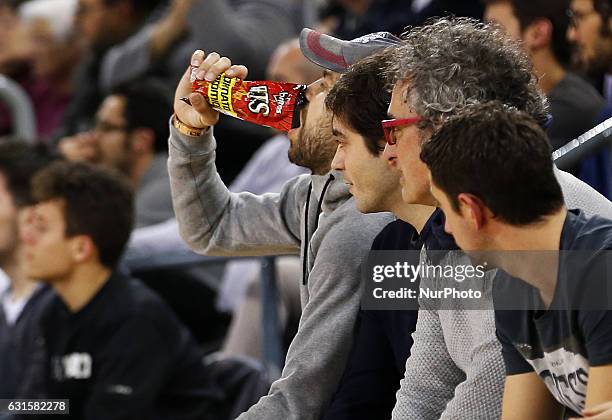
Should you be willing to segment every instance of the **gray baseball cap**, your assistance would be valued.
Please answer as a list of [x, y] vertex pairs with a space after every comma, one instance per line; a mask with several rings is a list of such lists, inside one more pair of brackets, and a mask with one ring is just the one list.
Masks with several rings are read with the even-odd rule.
[[401, 42], [401, 39], [388, 32], [379, 32], [370, 34], [348, 41], [342, 40], [316, 31], [305, 27], [301, 32], [299, 38], [301, 50], [305, 57], [314, 63], [329, 70], [340, 73], [344, 73], [349, 66], [370, 55], [381, 49], [397, 45]]

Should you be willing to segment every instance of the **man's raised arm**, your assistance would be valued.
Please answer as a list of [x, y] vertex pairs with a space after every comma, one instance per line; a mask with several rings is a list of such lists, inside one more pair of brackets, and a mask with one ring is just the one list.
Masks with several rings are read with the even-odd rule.
[[[286, 184], [280, 194], [268, 194], [257, 196], [247, 193], [231, 194], [218, 176], [214, 162], [216, 143], [212, 135], [212, 126], [217, 123], [219, 116], [199, 93], [191, 93], [191, 74], [201, 79], [213, 80], [224, 71], [228, 76], [245, 78], [248, 70], [243, 66], [233, 66], [228, 58], [213, 53], [204, 58], [203, 51], [196, 51], [192, 57], [191, 67], [185, 72], [176, 90], [169, 146], [169, 169], [174, 207], [182, 237], [195, 252], [216, 255], [261, 255], [298, 253], [300, 248], [300, 220], [310, 182], [308, 175], [293, 179]], [[191, 105], [181, 101], [181, 97], [189, 97]], [[231, 147], [239, 147], [240, 139], [227, 139], [238, 144]]]

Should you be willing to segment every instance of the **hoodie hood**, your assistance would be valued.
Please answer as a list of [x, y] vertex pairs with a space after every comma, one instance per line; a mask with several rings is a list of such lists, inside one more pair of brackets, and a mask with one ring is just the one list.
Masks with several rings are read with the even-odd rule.
[[332, 171], [325, 175], [312, 175], [312, 196], [320, 203], [322, 199], [321, 209], [322, 213], [327, 215], [331, 213], [351, 197], [348, 186], [344, 183], [342, 173], [338, 171]]

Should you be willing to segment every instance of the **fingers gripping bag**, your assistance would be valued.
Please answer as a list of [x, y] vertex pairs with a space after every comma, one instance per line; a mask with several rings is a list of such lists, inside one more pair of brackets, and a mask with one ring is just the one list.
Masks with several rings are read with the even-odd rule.
[[306, 86], [292, 83], [264, 81], [245, 81], [238, 78], [229, 78], [222, 73], [215, 81], [211, 82], [200, 80], [193, 81], [192, 91], [200, 93], [204, 96], [212, 108], [224, 114], [260, 125], [269, 127], [285, 132], [300, 125], [299, 110], [306, 101], [305, 96]]

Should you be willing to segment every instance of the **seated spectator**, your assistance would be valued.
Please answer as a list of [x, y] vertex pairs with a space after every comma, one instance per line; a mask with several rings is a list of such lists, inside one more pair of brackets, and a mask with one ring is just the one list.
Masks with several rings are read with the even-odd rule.
[[[449, 120], [422, 148], [421, 157], [430, 169], [432, 193], [446, 215], [446, 230], [453, 234], [458, 245], [468, 253], [476, 251], [474, 264], [486, 263], [504, 270], [494, 281], [496, 332], [501, 342], [506, 371], [502, 419], [562, 419], [562, 409], [568, 409], [582, 416], [586, 404], [593, 406], [612, 400], [612, 315], [606, 294], [610, 280], [606, 273], [605, 253], [612, 249], [612, 220], [596, 216], [586, 216], [582, 210], [567, 210], [561, 188], [555, 176], [546, 135], [528, 115], [496, 102], [474, 107]], [[516, 278], [507, 280], [519, 287], [529, 286], [529, 292], [522, 299], [513, 301], [514, 311], [496, 310], [509, 289], [503, 289], [502, 277], [507, 274]], [[547, 257], [537, 251], [583, 251], [579, 262], [573, 253], [563, 252]], [[602, 305], [592, 298], [604, 294], [606, 303]], [[487, 174], [486, 180], [472, 175], [478, 173]], [[520, 258], [505, 251], [521, 251]], [[549, 260], [553, 269], [546, 269]]]
[[19, 141], [4, 139], [0, 142], [0, 277], [5, 278], [7, 283], [0, 286], [0, 379], [0, 398], [15, 398], [29, 367], [28, 357], [36, 349], [33, 334], [41, 309], [50, 296], [50, 289], [39, 284], [26, 274], [27, 264], [23, 245], [19, 238], [19, 225], [27, 219], [28, 210], [33, 203], [30, 191], [30, 181], [34, 174], [50, 162], [52, 158], [41, 148], [35, 148]]
[[[554, 151], [587, 131], [593, 126], [597, 116], [605, 106], [605, 101], [589, 83], [566, 69], [570, 63], [570, 46], [566, 35], [570, 22], [567, 11], [571, 0], [535, 0], [527, 2], [516, 0], [486, 0], [485, 20], [501, 25], [510, 38], [522, 41], [522, 45], [534, 64], [534, 70], [538, 78], [538, 86], [548, 96], [552, 118], [552, 122], [548, 130], [549, 137]], [[611, 197], [610, 185], [611, 179], [608, 152], [603, 156], [585, 160], [570, 171], [608, 197]], [[584, 169], [597, 176], [579, 176]]]
[[511, 39], [519, 40], [532, 61], [540, 89], [547, 95], [553, 120], [548, 132], [551, 143], [555, 150], [582, 134], [592, 127], [594, 119], [604, 106], [603, 98], [584, 80], [566, 70], [570, 63], [570, 46], [566, 36], [570, 20], [566, 13], [571, 0], [534, 0], [526, 3], [516, 0], [486, 0], [485, 20], [500, 25]]
[[577, 47], [576, 61], [579, 67], [587, 72], [590, 77], [594, 79], [597, 87], [611, 106], [612, 102], [612, 0], [572, 0], [570, 9], [571, 25], [568, 31], [568, 37]]
[[23, 397], [66, 398], [70, 400], [70, 415], [65, 418], [85, 420], [94, 419], [211, 419], [211, 404], [216, 399], [210, 388], [201, 353], [188, 332], [163, 301], [140, 282], [126, 277], [115, 269], [132, 227], [132, 196], [129, 186], [114, 174], [84, 163], [61, 162], [50, 165], [33, 179], [33, 195], [37, 201], [31, 220], [23, 232], [24, 252], [28, 262], [26, 275], [51, 285], [57, 295], [44, 310], [41, 320], [39, 341], [43, 345], [37, 350], [35, 367]]
[[138, 30], [149, 20], [161, 0], [78, 0], [76, 15], [77, 38], [86, 44], [87, 50], [77, 70], [72, 87], [74, 93], [65, 113], [63, 120], [54, 137], [58, 140], [84, 131], [92, 127], [95, 114], [106, 93], [99, 88], [99, 81], [101, 66], [101, 62], [109, 48], [122, 42]]
[[162, 86], [149, 80], [130, 86], [120, 87], [104, 99], [96, 115], [96, 123], [93, 130], [75, 137], [62, 140], [59, 146], [63, 154], [71, 160], [86, 160], [121, 171], [129, 180], [135, 191], [135, 227], [143, 227], [162, 222], [174, 216], [172, 205], [169, 179], [166, 166], [168, 129], [167, 118], [172, 112], [172, 106]]
[[[612, 0], [573, 0], [570, 8], [571, 22], [567, 37], [578, 47], [576, 57], [578, 66], [582, 69], [595, 81], [595, 85], [607, 100], [607, 105], [598, 117], [596, 123], [602, 122], [612, 117]], [[593, 178], [597, 175], [592, 168], [583, 168], [584, 177], [589, 176]], [[610, 165], [606, 166], [606, 160], [601, 158], [601, 167], [606, 167], [610, 172]], [[612, 185], [608, 185], [610, 189], [612, 192]]]
[[[64, 111], [70, 100], [72, 93], [72, 77], [80, 59], [81, 46], [74, 37], [73, 23], [77, 0], [33, 0], [25, 3], [17, 9], [16, 26], [13, 30], [11, 43], [14, 53], [11, 60], [23, 63], [23, 68], [8, 74], [21, 85], [31, 100], [35, 115], [38, 138], [44, 141], [48, 140], [60, 124]], [[0, 108], [0, 134], [10, 133], [12, 128], [11, 116], [8, 110], [3, 104]], [[11, 49], [6, 47], [4, 59], [8, 61]]]

